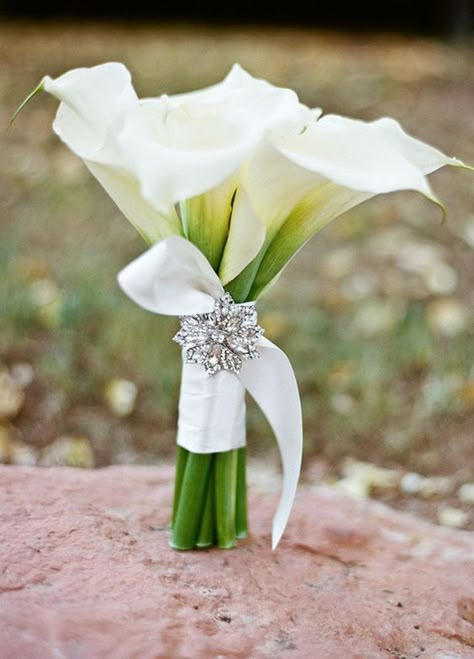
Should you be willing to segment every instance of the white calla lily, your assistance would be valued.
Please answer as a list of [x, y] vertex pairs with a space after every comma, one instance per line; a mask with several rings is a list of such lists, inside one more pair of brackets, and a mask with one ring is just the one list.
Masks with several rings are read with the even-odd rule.
[[42, 88], [61, 101], [53, 126], [54, 131], [75, 154], [82, 158], [85, 164], [126, 216], [148, 243], [153, 243], [174, 234], [182, 234], [182, 227], [173, 207], [165, 213], [154, 207], [141, 193], [139, 181], [128, 166], [118, 148], [117, 137], [123, 129], [126, 116], [138, 107], [139, 100], [132, 86], [130, 73], [122, 64], [113, 62], [90, 68], [74, 69], [54, 80], [47, 75], [42, 82]]
[[426, 175], [445, 165], [465, 167], [461, 162], [406, 134], [395, 120], [388, 118], [367, 122], [334, 115], [327, 115], [320, 118], [312, 118], [302, 131], [271, 132], [266, 145], [260, 147], [248, 165], [242, 184], [246, 189], [256, 214], [266, 227], [266, 241], [254, 262], [229, 288], [238, 295], [255, 299], [278, 274], [290, 259], [313, 235], [342, 213], [378, 194], [404, 190], [418, 191], [441, 206], [430, 187]]

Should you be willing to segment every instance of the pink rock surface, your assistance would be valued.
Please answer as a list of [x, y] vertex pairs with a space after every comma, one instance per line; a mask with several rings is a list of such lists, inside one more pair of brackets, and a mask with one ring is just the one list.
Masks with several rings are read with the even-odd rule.
[[94, 471], [0, 467], [1, 502], [0, 589], [0, 659], [189, 659], [202, 658], [374, 659], [382, 657], [441, 659], [474, 658], [474, 537], [468, 533], [436, 527], [373, 502], [355, 502], [327, 488], [300, 488], [290, 523], [277, 551], [270, 551], [270, 526], [278, 495], [250, 492], [251, 537], [232, 551], [175, 552], [167, 545], [173, 470], [168, 467], [116, 466]]

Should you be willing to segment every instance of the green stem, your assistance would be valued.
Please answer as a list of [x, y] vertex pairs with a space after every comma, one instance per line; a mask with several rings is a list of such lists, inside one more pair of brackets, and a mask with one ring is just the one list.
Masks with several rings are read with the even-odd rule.
[[207, 492], [207, 487], [212, 459], [212, 454], [200, 454], [189, 452], [187, 458], [186, 465], [180, 491], [180, 495], [171, 535], [170, 545], [176, 549], [185, 550], [194, 549], [201, 523]]
[[259, 264], [263, 257], [263, 254], [259, 253], [244, 269], [237, 277], [226, 285], [225, 290], [231, 294], [236, 303], [240, 303], [246, 300], [256, 276]]
[[42, 80], [33, 91], [24, 99], [20, 105], [16, 110], [13, 115], [10, 121], [10, 125], [13, 123], [18, 115], [30, 100], [40, 92], [44, 90], [44, 84]]
[[173, 504], [171, 527], [173, 527], [177, 513], [181, 490], [188, 454], [189, 452], [184, 448], [178, 445], [176, 448], [176, 457], [175, 480]]
[[207, 492], [204, 511], [198, 536], [196, 543], [196, 547], [203, 548], [211, 546], [215, 543], [215, 475], [214, 463], [215, 464], [214, 456], [213, 454], [210, 468], [210, 472], [208, 480]]
[[237, 473], [237, 465], [238, 461], [237, 450], [233, 450], [217, 453], [215, 456], [215, 498], [216, 520], [217, 543], [219, 547], [227, 549], [235, 547], [236, 527], [235, 523], [236, 507]]
[[236, 538], [246, 538], [248, 535], [247, 500], [246, 466], [246, 447], [243, 447], [237, 450], [237, 484], [236, 507]]

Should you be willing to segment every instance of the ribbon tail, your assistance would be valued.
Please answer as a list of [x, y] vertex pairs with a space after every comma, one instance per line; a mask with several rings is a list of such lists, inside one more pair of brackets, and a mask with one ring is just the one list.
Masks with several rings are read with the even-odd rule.
[[273, 520], [272, 539], [272, 549], [276, 548], [286, 527], [295, 496], [300, 473], [302, 457], [302, 417], [301, 404], [296, 379], [291, 364], [284, 352], [267, 339], [262, 338], [258, 345], [261, 358], [244, 362], [238, 377], [264, 413], [274, 432], [280, 451], [283, 473], [283, 481], [280, 501]]

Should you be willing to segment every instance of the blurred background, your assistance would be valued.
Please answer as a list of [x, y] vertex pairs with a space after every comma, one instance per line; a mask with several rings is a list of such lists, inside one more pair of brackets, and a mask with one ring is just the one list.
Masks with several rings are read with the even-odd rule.
[[[304, 103], [332, 112], [369, 120], [386, 114], [399, 120], [408, 132], [469, 163], [474, 164], [474, 58], [471, 1], [397, 2], [376, 10], [370, 2], [334, 3], [302, 10], [292, 5], [271, 14], [254, 4], [229, 16], [224, 5], [200, 4], [181, 17], [173, 3], [151, 10], [135, 1], [132, 12], [102, 2], [32, 3], [20, 0], [0, 0], [0, 461], [13, 464], [65, 465], [89, 467], [118, 463], [154, 464], [173, 461], [180, 372], [180, 349], [171, 341], [178, 321], [143, 312], [126, 299], [116, 286], [116, 273], [145, 248], [139, 237], [85, 168], [55, 137], [50, 127], [57, 105], [48, 95], [36, 97], [7, 131], [12, 112], [45, 74], [56, 76], [71, 68], [117, 59], [129, 66], [139, 96], [186, 91], [219, 81], [237, 61], [254, 75], [296, 90]], [[292, 360], [303, 400], [305, 429], [304, 479], [308, 482], [324, 481], [358, 498], [373, 497], [447, 525], [474, 529], [474, 233], [473, 174], [452, 169], [435, 172], [430, 182], [448, 208], [448, 220], [442, 225], [439, 209], [415, 193], [398, 193], [377, 198], [347, 213], [315, 237], [298, 255], [259, 306], [261, 326]], [[280, 464], [271, 433], [258, 408], [249, 400], [248, 433], [253, 464]]]

